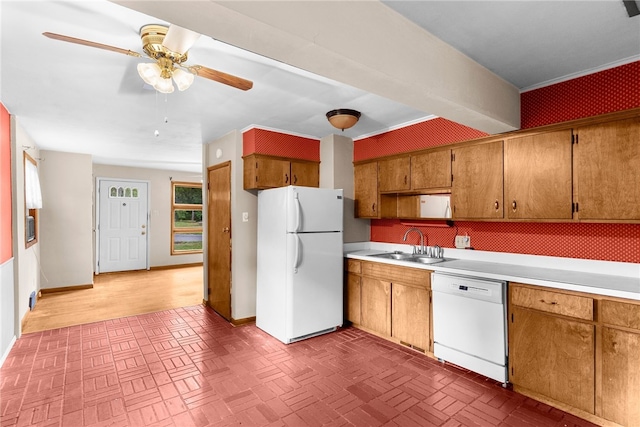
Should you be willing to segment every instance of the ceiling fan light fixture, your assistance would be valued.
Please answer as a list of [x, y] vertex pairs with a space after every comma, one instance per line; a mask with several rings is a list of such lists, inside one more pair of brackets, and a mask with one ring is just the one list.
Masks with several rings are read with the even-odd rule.
[[173, 72], [173, 79], [179, 91], [183, 91], [189, 88], [195, 79], [195, 75], [192, 73], [179, 68], [175, 68]]
[[344, 130], [350, 128], [356, 124], [361, 116], [361, 113], [355, 110], [349, 109], [336, 109], [326, 113], [326, 116], [331, 125], [338, 129]]
[[159, 92], [164, 93], [166, 94], [174, 92], [174, 87], [170, 78], [158, 78], [156, 83], [152, 86]]
[[149, 85], [154, 86], [157, 82], [160, 77], [161, 71], [159, 67], [156, 63], [141, 63], [137, 65], [137, 70], [140, 77]]

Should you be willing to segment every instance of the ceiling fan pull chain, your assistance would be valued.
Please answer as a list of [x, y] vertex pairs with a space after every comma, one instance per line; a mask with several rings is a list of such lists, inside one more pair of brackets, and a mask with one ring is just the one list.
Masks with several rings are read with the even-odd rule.
[[168, 123], [168, 94], [165, 94], [165, 113], [164, 122], [165, 124]]
[[[155, 91], [155, 114], [154, 121], [157, 120], [158, 116], [158, 91]], [[154, 134], [157, 138], [159, 135], [159, 131], [156, 127], [156, 131], [155, 129]]]

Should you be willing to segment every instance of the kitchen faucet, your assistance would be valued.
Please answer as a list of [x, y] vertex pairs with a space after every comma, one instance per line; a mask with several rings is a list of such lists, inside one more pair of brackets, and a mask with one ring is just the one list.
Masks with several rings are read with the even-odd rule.
[[[422, 232], [418, 229], [414, 227], [411, 228], [405, 232], [403, 239], [403, 241], [407, 241], [407, 236], [411, 231], [415, 231], [419, 234], [420, 238], [420, 248], [418, 251], [419, 254], [424, 254], [425, 252], [424, 240], [424, 236]], [[415, 246], [413, 246], [413, 252], [415, 255], [416, 251], [416, 250]]]

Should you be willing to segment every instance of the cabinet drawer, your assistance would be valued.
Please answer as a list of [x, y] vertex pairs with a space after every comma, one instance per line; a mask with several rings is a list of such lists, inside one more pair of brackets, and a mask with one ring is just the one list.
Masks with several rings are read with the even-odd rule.
[[358, 260], [348, 259], [347, 264], [347, 271], [351, 273], [357, 274], [361, 274], [362, 269], [361, 268], [362, 263]]
[[640, 330], [640, 305], [608, 300], [602, 300], [600, 303], [600, 319], [603, 323]]
[[593, 299], [586, 297], [566, 294], [550, 291], [518, 286], [510, 286], [511, 301], [513, 305], [566, 316], [587, 320], [593, 320]]
[[362, 265], [362, 274], [368, 276], [373, 277], [391, 282], [401, 282], [404, 284], [414, 285], [427, 289], [431, 289], [430, 278], [430, 271], [421, 269], [417, 269], [392, 265], [384, 263], [368, 262], [364, 262]]

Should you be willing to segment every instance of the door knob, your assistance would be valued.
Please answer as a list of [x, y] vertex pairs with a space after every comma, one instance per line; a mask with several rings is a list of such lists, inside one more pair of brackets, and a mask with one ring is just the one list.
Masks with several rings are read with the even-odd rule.
[[224, 227], [222, 231], [225, 233], [228, 233], [229, 231], [229, 227]]

